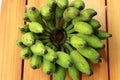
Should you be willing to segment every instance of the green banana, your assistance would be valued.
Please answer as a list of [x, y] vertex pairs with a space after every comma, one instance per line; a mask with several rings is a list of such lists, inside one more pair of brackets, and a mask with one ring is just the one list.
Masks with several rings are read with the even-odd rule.
[[60, 66], [58, 66], [55, 73], [54, 72], [53, 76], [54, 79], [52, 80], [65, 80], [66, 74], [66, 69]]
[[77, 33], [78, 32], [82, 34], [90, 35], [93, 34], [94, 30], [93, 32], [92, 26], [85, 22], [78, 22], [74, 25], [74, 29]]
[[84, 47], [86, 48], [80, 47], [76, 49], [80, 52], [81, 56], [82, 55], [88, 59], [91, 59], [92, 60], [100, 58], [100, 54], [94, 49], [90, 47]]
[[28, 32], [24, 34], [21, 39], [22, 43], [26, 46], [30, 46], [34, 44], [35, 39], [35, 35], [31, 32]]
[[74, 7], [69, 7], [66, 9], [65, 10], [63, 14], [63, 17], [66, 22], [68, 22], [75, 18], [75, 17], [80, 16], [80, 13], [78, 9]]
[[79, 10], [83, 10], [85, 8], [85, 4], [83, 0], [74, 0], [70, 5], [70, 6], [78, 8]]
[[66, 68], [68, 68], [72, 66], [73, 64], [71, 57], [66, 53], [61, 51], [58, 51], [57, 54], [58, 55], [57, 64], [58, 64], [63, 67]]
[[48, 6], [47, 5], [43, 6], [40, 10], [40, 12], [42, 16], [45, 20], [50, 20], [52, 18], [53, 10]]
[[70, 55], [72, 57], [75, 67], [80, 71], [88, 75], [92, 75], [92, 71], [90, 66], [88, 62], [87, 62], [83, 56], [81, 56], [79, 52], [75, 50], [71, 52]]
[[35, 43], [36, 44], [33, 44], [30, 48], [33, 53], [33, 54], [41, 56], [47, 54], [48, 51], [46, 50], [44, 45], [43, 44], [40, 40], [36, 40]]
[[49, 61], [45, 59], [43, 59], [43, 72], [49, 75], [52, 75], [54, 73], [56, 68], [55, 69], [55, 64], [50, 62], [51, 61]]
[[96, 36], [92, 34], [93, 35], [84, 35], [79, 33], [78, 36], [84, 39], [88, 44], [90, 46], [96, 49], [100, 49], [105, 47], [105, 46], [100, 39], [96, 37]]
[[30, 65], [32, 69], [39, 69], [42, 64], [42, 57], [41, 56], [33, 55], [31, 59], [30, 60]]
[[31, 21], [38, 22], [43, 25], [44, 25], [44, 24], [40, 15], [40, 14], [39, 10], [34, 7], [31, 7], [29, 8], [27, 13], [30, 20]]
[[73, 80], [79, 80], [79, 73], [78, 69], [75, 69], [77, 68], [73, 66], [69, 68], [68, 67], [68, 72], [69, 74], [72, 79]]
[[80, 16], [77, 17], [72, 20], [72, 23], [74, 26], [77, 22], [82, 21], [88, 21], [98, 13], [94, 10], [92, 9], [84, 9], [86, 10], [81, 10], [80, 12]]
[[52, 62], [54, 62], [55, 63], [57, 59], [57, 55], [55, 51], [52, 49], [46, 46], [46, 48], [48, 52], [48, 53], [44, 55], [44, 58], [49, 61]]
[[32, 55], [32, 53], [28, 47], [25, 47], [25, 49], [24, 47], [20, 53], [20, 57], [23, 59], [27, 59], [31, 57]]
[[23, 25], [20, 26], [19, 29], [22, 34], [29, 32], [29, 30], [28, 25], [23, 24]]
[[65, 10], [68, 6], [68, 0], [55, 0], [57, 4], [60, 8]]
[[27, 13], [24, 13], [23, 18], [25, 21], [30, 22], [32, 21], [30, 20], [29, 17]]
[[70, 43], [73, 47], [78, 48], [80, 46], [84, 46], [82, 47], [87, 46], [87, 42], [81, 38], [76, 35], [73, 35], [70, 39]]
[[99, 39], [103, 40], [107, 38], [112, 37], [112, 35], [103, 30], [97, 30], [97, 33], [95, 34]]
[[41, 24], [37, 22], [32, 22], [29, 24], [29, 28], [31, 32], [36, 33], [43, 33], [44, 31], [44, 30]]
[[16, 43], [19, 47], [24, 48], [26, 47], [23, 43], [21, 39], [22, 38], [20, 38], [16, 40]]
[[101, 25], [99, 21], [95, 19], [89, 19], [91, 20], [87, 22], [92, 26], [93, 29], [97, 29], [101, 27]]

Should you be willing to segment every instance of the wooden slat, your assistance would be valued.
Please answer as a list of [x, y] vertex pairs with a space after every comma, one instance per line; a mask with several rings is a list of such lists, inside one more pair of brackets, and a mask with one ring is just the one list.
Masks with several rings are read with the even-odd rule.
[[[98, 64], [92, 64], [92, 67], [94, 74], [91, 76], [90, 77], [83, 74], [82, 79], [83, 80], [108, 80], [108, 69], [107, 54], [107, 45], [106, 48], [101, 51], [100, 52], [100, 53], [102, 57], [102, 63]], [[102, 26], [101, 28], [104, 30], [106, 30], [106, 22], [105, 15], [106, 17], [105, 12], [105, 7], [106, 9], [105, 4], [105, 0], [91, 0], [93, 1], [89, 0], [84, 0], [87, 8], [91, 8], [95, 9], [98, 13], [98, 14], [95, 18], [99, 20]], [[103, 42], [106, 44], [106, 41]]]
[[120, 17], [120, 3], [119, 5], [120, 1], [120, 0], [107, 0], [108, 10], [107, 14], [108, 12], [108, 32], [112, 34], [113, 36], [113, 37], [109, 39], [109, 55], [110, 69], [110, 80], [120, 80], [120, 75], [119, 77], [120, 71], [120, 48], [119, 50], [120, 46], [120, 36], [119, 38], [120, 30], [120, 19], [119, 21]]
[[[30, 65], [29, 60], [25, 60], [24, 67], [24, 80], [50, 80], [50, 76], [47, 75], [43, 73], [42, 66], [39, 70], [35, 70], [31, 69]], [[42, 8], [43, 4], [44, 6], [47, 1], [48, 0], [46, 0], [28, 0], [28, 5], [27, 3], [28, 7], [28, 8], [34, 6], [39, 9], [40, 9], [41, 6]]]
[[19, 46], [16, 46], [16, 41], [20, 36], [20, 32], [18, 30], [18, 26], [19, 26], [24, 23], [22, 19], [22, 16], [25, 10], [25, 0], [2, 0], [2, 7], [0, 23], [0, 80], [21, 80], [21, 60], [19, 54], [20, 50], [21, 49], [17, 47]]

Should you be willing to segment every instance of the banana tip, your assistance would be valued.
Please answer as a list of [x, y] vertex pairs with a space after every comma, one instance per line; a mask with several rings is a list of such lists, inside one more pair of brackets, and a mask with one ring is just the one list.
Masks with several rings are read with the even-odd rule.
[[70, 67], [72, 67], [73, 63], [70, 62], [68, 65]]
[[35, 66], [32, 66], [32, 69], [37, 69], [37, 66], [33, 65]]
[[47, 54], [49, 52], [46, 50], [45, 49], [44, 54]]
[[34, 7], [32, 7], [31, 10], [34, 11], [37, 9]]
[[92, 76], [93, 75], [93, 71], [91, 69], [91, 71], [88, 75], [88, 76]]
[[30, 54], [26, 53], [25, 52], [24, 57], [29, 57], [29, 55]]
[[63, 6], [63, 7], [64, 11], [67, 7], [67, 5]]
[[109, 37], [112, 37], [112, 34], [109, 34]]

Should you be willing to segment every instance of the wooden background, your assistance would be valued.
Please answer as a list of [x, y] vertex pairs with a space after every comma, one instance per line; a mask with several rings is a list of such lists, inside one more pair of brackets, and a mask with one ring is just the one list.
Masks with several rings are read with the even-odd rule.
[[[22, 61], [20, 58], [19, 53], [21, 49], [17, 47], [15, 43], [17, 38], [18, 39], [21, 35], [20, 32], [18, 30], [18, 26], [19, 26], [24, 23], [22, 19], [23, 14], [25, 11], [25, 6], [29, 7], [31, 6], [35, 6], [39, 8], [45, 4], [47, 0], [2, 0], [2, 11], [0, 17], [0, 80], [53, 80], [49, 78], [51, 77], [49, 76], [48, 76], [42, 72], [42, 68], [39, 70], [32, 70], [29, 65], [29, 61]], [[120, 31], [120, 19], [119, 21], [120, 15], [120, 0], [84, 0], [86, 4], [86, 7], [93, 8], [98, 12], [98, 15], [94, 18], [96, 18], [100, 21], [102, 25], [102, 29], [106, 30], [107, 31], [113, 35], [113, 37], [103, 42], [106, 44], [106, 48], [99, 53], [102, 55], [102, 63], [94, 65], [92, 65], [93, 67], [94, 75], [90, 77], [83, 74], [80, 74], [80, 80], [120, 80], [120, 48], [120, 35], [119, 37]], [[73, 80], [68, 76], [70, 75], [67, 75], [66, 80]], [[71, 1], [73, 0], [69, 0]]]

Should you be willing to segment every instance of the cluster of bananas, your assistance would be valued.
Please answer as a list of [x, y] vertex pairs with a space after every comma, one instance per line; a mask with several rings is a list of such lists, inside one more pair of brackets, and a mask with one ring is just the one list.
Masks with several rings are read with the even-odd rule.
[[105, 31], [99, 29], [101, 25], [99, 21], [93, 18], [97, 13], [96, 11], [90, 8], [88, 9], [84, 9], [85, 7], [85, 3], [81, 0], [74, 0], [69, 6], [68, 4], [68, 0], [48, 0], [48, 3], [40, 9], [40, 12], [37, 8], [33, 7], [30, 7], [23, 17], [26, 22], [28, 22], [28, 23], [21, 26], [19, 28], [23, 36], [17, 40], [17, 45], [23, 48], [20, 54], [21, 58], [24, 59], [30, 59], [30, 62], [31, 68], [35, 69], [39, 69], [42, 64], [43, 68], [43, 72], [49, 75], [53, 75], [54, 76], [54, 80], [65, 80], [66, 71], [67, 69], [69, 74], [73, 80], [78, 80], [79, 72], [79, 71], [88, 75], [92, 75], [93, 73], [90, 65], [89, 62], [95, 63], [99, 63], [101, 60], [100, 54], [97, 52], [105, 47], [101, 40], [111, 37], [111, 34], [110, 34]]

